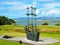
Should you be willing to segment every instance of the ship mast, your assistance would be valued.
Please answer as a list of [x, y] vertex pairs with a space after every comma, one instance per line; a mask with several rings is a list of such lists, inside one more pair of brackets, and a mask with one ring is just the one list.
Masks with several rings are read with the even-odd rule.
[[26, 14], [28, 18], [28, 30], [29, 28], [29, 14], [30, 16], [29, 11], [29, 7], [27, 7], [27, 14]]

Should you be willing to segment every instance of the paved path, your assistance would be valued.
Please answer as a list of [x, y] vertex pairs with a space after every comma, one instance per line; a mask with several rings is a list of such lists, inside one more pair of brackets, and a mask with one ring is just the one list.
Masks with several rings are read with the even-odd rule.
[[50, 44], [59, 42], [59, 40], [50, 38], [44, 37], [45, 38], [41, 37], [40, 36], [40, 41], [36, 42], [34, 41], [28, 40], [24, 37], [20, 37], [16, 38], [17, 37], [13, 38], [8, 38], [10, 39], [1, 38], [4, 36], [1, 36], [0, 39], [7, 40], [17, 41], [21, 41], [25, 43], [31, 44], [38, 45]]

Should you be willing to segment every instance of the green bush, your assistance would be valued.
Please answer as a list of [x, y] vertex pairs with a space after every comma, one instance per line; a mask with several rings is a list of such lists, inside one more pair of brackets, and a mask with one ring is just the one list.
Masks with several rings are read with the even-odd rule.
[[48, 25], [48, 23], [44, 23], [41, 25]]
[[10, 25], [14, 23], [16, 22], [12, 19], [8, 19], [10, 18], [4, 16], [0, 16], [0, 25]]
[[58, 24], [55, 24], [55, 26], [60, 26], [60, 23], [56, 23]]

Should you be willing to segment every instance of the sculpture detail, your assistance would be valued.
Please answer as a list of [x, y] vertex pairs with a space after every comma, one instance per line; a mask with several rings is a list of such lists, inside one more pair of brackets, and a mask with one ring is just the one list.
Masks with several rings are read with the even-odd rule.
[[[30, 7], [27, 7], [27, 14], [26, 14], [28, 18], [28, 23], [25, 27], [25, 31], [27, 36], [27, 39], [34, 41], [39, 41], [39, 32], [36, 25], [36, 15], [37, 17], [36, 12], [36, 8], [32, 7], [28, 8]], [[30, 23], [29, 20], [30, 22], [29, 18], [30, 14], [32, 17], [32, 23], [30, 25]]]

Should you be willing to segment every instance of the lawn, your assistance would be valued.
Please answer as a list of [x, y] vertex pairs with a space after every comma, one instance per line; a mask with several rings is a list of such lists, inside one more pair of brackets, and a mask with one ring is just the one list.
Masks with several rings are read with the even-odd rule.
[[[3, 35], [8, 35], [14, 37], [26, 37], [26, 36], [23, 26], [11, 25], [3, 25], [5, 26], [0, 26], [0, 36]], [[39, 28], [41, 32], [40, 35], [41, 37], [45, 37], [54, 38], [60, 40], [60, 26], [38, 26], [38, 28]], [[60, 43], [56, 43], [54, 44], [47, 44], [50, 45], [60, 45]], [[1, 40], [0, 42], [2, 42]], [[9, 41], [8, 40], [8, 42], [9, 42]], [[3, 43], [4, 43], [4, 42], [3, 41]], [[1, 43], [1, 45], [2, 45], [2, 44]], [[9, 44], [8, 43], [8, 45], [9, 45]], [[17, 43], [17, 45], [18, 45], [18, 44]]]
[[[18, 43], [20, 42], [8, 41], [4, 40], [0, 40], [0, 45], [22, 45]], [[25, 44], [21, 44], [23, 45]]]
[[41, 32], [60, 32], [60, 26], [38, 26], [38, 28], [39, 28]]
[[[41, 32], [40, 35], [41, 37], [45, 37], [52, 38], [60, 40], [60, 33], [52, 33], [48, 32], [50, 33], [45, 32]], [[60, 42], [53, 44], [46, 44], [49, 45], [60, 45]]]

